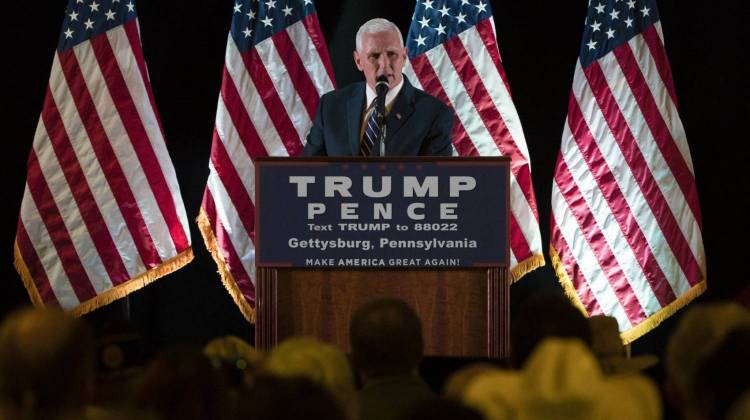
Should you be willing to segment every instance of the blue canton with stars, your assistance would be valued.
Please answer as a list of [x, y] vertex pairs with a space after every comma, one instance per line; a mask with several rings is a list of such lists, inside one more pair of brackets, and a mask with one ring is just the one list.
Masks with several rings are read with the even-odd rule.
[[418, 0], [407, 37], [407, 45], [409, 58], [413, 58], [443, 43], [447, 40], [486, 19], [492, 17], [491, 7], [488, 0]]
[[57, 48], [58, 52], [62, 52], [128, 21], [136, 18], [135, 0], [69, 0]]
[[231, 27], [231, 34], [241, 53], [289, 26], [301, 20], [310, 14], [314, 13], [315, 9], [312, 0], [244, 0], [235, 2], [233, 9], [233, 17]]
[[590, 0], [588, 10], [580, 53], [580, 59], [582, 67], [586, 67], [594, 61], [604, 56], [620, 45], [628, 41], [659, 20], [659, 16], [655, 0]]

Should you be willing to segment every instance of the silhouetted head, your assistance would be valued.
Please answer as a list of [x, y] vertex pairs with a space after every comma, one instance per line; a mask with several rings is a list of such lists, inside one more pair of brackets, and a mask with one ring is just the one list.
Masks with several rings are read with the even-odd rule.
[[366, 303], [356, 310], [352, 317], [349, 330], [353, 362], [356, 368], [367, 378], [407, 374], [416, 370], [421, 359], [423, 348], [423, 340], [420, 320], [412, 308], [405, 302], [399, 299], [379, 298]]

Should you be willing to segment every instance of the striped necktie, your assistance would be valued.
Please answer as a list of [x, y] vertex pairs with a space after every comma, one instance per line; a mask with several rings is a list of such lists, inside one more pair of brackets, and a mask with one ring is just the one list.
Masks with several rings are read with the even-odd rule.
[[365, 125], [364, 134], [360, 144], [360, 156], [369, 156], [380, 135], [380, 130], [377, 124], [377, 116], [378, 112], [377, 105], [377, 98], [375, 98], [368, 109], [371, 109]]

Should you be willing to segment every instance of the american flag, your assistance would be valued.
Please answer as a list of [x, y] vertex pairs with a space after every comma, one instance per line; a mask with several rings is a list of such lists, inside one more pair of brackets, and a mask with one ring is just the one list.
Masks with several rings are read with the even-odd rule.
[[117, 299], [188, 263], [192, 258], [187, 218], [174, 171], [165, 143], [143, 56], [135, 7], [132, 1], [108, 0], [70, 0], [67, 7], [46, 93], [27, 166], [27, 177], [14, 246], [15, 265], [35, 305], [59, 306], [76, 314], [82, 314]]
[[552, 186], [551, 254], [558, 276], [568, 295], [589, 315], [606, 314], [617, 318], [624, 342], [632, 342], [706, 290], [706, 265], [701, 232], [701, 217], [692, 163], [683, 127], [678, 114], [677, 100], [664, 44], [659, 14], [654, 0], [593, 0], [589, 5], [582, 42], [569, 100], [568, 113]]
[[321, 95], [334, 88], [334, 78], [326, 46], [312, 0], [267, 1], [245, 0], [234, 4], [232, 24], [227, 43], [221, 91], [219, 97], [209, 165], [210, 171], [198, 220], [199, 226], [207, 246], [218, 266], [223, 283], [245, 317], [254, 322], [255, 284], [254, 211], [254, 159], [266, 156], [295, 156], [301, 153]]
[[417, 2], [407, 38], [410, 64], [404, 71], [414, 85], [440, 99], [453, 109], [455, 118], [453, 141], [456, 151], [463, 156], [507, 156], [511, 158], [511, 212], [510, 216], [511, 280], [515, 281], [530, 271], [544, 265], [539, 227], [537, 206], [532, 183], [529, 155], [520, 121], [512, 100], [509, 85], [501, 62], [490, 4], [485, 0], [424, 0]]

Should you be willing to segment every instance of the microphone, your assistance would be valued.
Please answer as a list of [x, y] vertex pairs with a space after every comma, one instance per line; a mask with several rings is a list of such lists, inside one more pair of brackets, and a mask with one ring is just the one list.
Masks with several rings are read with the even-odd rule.
[[375, 88], [377, 96], [376, 99], [376, 107], [374, 112], [377, 112], [377, 122], [380, 129], [380, 134], [377, 143], [379, 151], [378, 156], [385, 156], [385, 134], [386, 130], [385, 115], [385, 99], [389, 89], [388, 80], [385, 75], [379, 75], [376, 80]]

